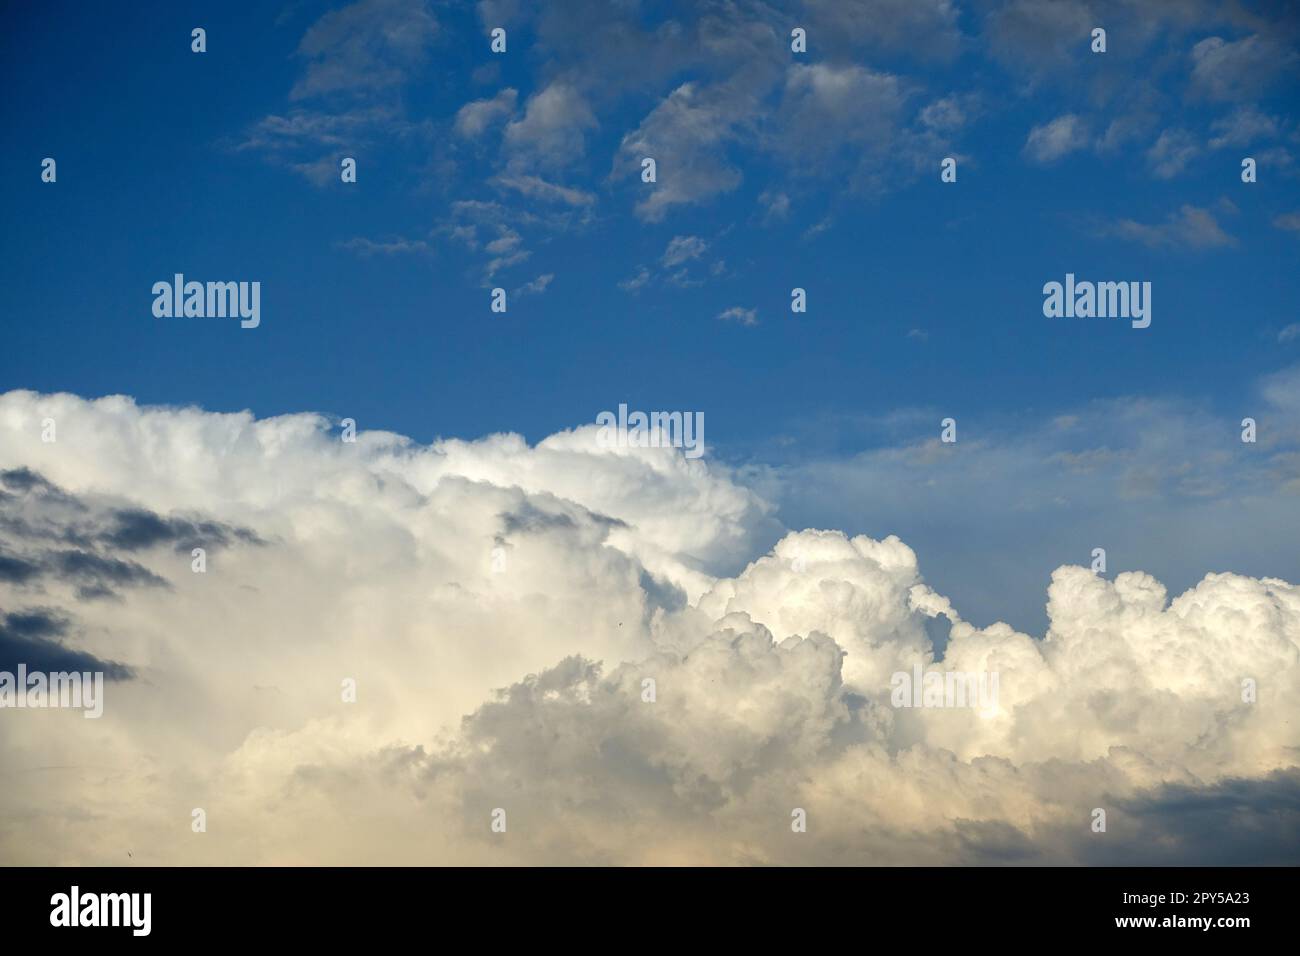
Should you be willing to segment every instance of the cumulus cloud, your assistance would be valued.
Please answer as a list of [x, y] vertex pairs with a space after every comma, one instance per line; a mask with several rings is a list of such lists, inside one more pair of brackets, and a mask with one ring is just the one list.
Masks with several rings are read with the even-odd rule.
[[645, 118], [637, 129], [627, 134], [621, 142], [614, 169], [614, 176], [640, 175], [642, 159], [649, 157], [656, 160], [656, 181], [647, 197], [640, 199], [635, 207], [637, 216], [651, 222], [661, 221], [672, 206], [698, 203], [735, 189], [743, 179], [740, 171], [726, 158], [725, 147], [736, 139], [756, 107], [748, 97], [732, 95], [730, 91], [687, 83], [675, 89]]
[[[769, 504], [727, 468], [664, 448], [610, 447], [591, 424], [528, 445], [513, 434], [421, 446], [395, 434], [363, 431], [346, 443], [330, 421], [312, 413], [271, 418], [139, 406], [130, 400], [13, 392], [0, 396], [0, 462], [6, 462], [4, 541], [50, 550], [79, 535], [106, 559], [137, 561], [164, 582], [85, 610], [62, 578], [0, 581], [0, 646], [41, 639], [130, 669], [110, 688], [93, 736], [50, 713], [10, 712], [0, 722], [0, 853], [11, 862], [105, 863], [132, 852], [151, 863], [569, 862], [694, 863], [1194, 862], [1233, 854], [1214, 826], [1226, 805], [1256, 821], [1285, 821], [1300, 791], [1293, 732], [1300, 686], [1300, 589], [1281, 580], [1215, 572], [1175, 598], [1142, 571], [1106, 577], [1068, 565], [1052, 573], [1046, 633], [1034, 637], [1001, 623], [978, 628], [924, 579], [917, 554], [901, 540], [818, 530], [782, 533]], [[918, 666], [1000, 674], [1000, 697], [989, 710], [892, 707], [891, 674]], [[177, 548], [194, 540], [223, 540], [205, 574], [195, 574]], [[1294, 824], [1258, 851], [1295, 859]], [[1090, 812], [1108, 807], [1111, 833], [1089, 833]], [[207, 809], [208, 833], [189, 832], [189, 808]], [[506, 840], [488, 830], [494, 808], [508, 813]], [[790, 831], [794, 807], [808, 812], [808, 833]], [[39, 440], [44, 418], [58, 421], [58, 442]], [[343, 679], [357, 680], [357, 703], [340, 701]], [[1258, 701], [1242, 702], [1243, 679], [1258, 681]]]
[[598, 125], [595, 117], [581, 92], [567, 83], [556, 81], [530, 98], [521, 117], [507, 124], [504, 135], [506, 146], [512, 151], [512, 162], [530, 167], [558, 168], [566, 166], [581, 158], [585, 148], [585, 131]]
[[1086, 148], [1089, 144], [1086, 126], [1079, 116], [1072, 114], [1065, 114], [1043, 125], [1034, 127], [1028, 135], [1024, 149], [1025, 154], [1032, 160], [1039, 163], [1050, 163], [1070, 153]]
[[472, 139], [478, 137], [493, 125], [506, 119], [515, 113], [518, 92], [512, 88], [505, 88], [489, 99], [475, 100], [461, 107], [456, 116], [453, 129], [461, 136]]

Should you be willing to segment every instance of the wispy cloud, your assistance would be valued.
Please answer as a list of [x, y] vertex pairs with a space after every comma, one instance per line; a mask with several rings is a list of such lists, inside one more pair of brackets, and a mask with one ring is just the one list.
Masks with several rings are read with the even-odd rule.
[[733, 322], [746, 326], [754, 326], [758, 324], [756, 308], [747, 308], [736, 306], [722, 311], [717, 317], [720, 321]]
[[1208, 209], [1185, 204], [1161, 223], [1148, 224], [1129, 219], [1123, 219], [1100, 226], [1097, 231], [1100, 236], [1136, 241], [1152, 248], [1170, 248], [1209, 249], [1236, 245], [1237, 240], [1224, 231], [1214, 214]]

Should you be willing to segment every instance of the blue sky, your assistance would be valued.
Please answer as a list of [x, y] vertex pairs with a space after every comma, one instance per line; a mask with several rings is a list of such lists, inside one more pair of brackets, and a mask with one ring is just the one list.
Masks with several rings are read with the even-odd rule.
[[[1087, 559], [1090, 537], [1135, 535], [1125, 552], [1184, 586], [1231, 556], [1243, 572], [1297, 576], [1300, 566], [1274, 528], [1279, 514], [1235, 499], [1242, 488], [1294, 515], [1293, 393], [1287, 373], [1300, 359], [1300, 129], [1297, 125], [1297, 17], [1280, 5], [1014, 3], [607, 4], [458, 4], [368, 0], [348, 5], [56, 4], [11, 12], [4, 36], [4, 334], [0, 386], [270, 414], [314, 410], [427, 440], [513, 430], [534, 441], [618, 407], [703, 410], [711, 459], [747, 470], [781, 503], [780, 521], [901, 535], [923, 554], [923, 569], [974, 604], [974, 615], [1036, 625], [1050, 561]], [[198, 280], [260, 280], [263, 322], [255, 331], [218, 319], [154, 319], [150, 285], [177, 272]], [[1115, 319], [1045, 319], [1040, 288], [1065, 276], [1153, 283], [1153, 323], [1143, 331]], [[890, 452], [935, 441], [941, 417], [954, 416], [971, 455], [944, 487], [886, 468]], [[1263, 422], [1262, 457], [1205, 463], [1216, 454], [1241, 454], [1235, 423], [1248, 414]], [[1010, 566], [962, 570], [964, 549], [983, 550], [994, 533]], [[1007, 449], [1032, 462], [1091, 454], [1092, 467], [1029, 473]], [[640, 182], [639, 155], [658, 154], [659, 183]], [[357, 157], [358, 183], [339, 182], [339, 157]], [[507, 315], [488, 311], [492, 286], [511, 293]], [[808, 29], [808, 53], [790, 53], [788, 30]], [[1092, 26], [1108, 29], [1106, 54], [1088, 51]], [[958, 157], [958, 182], [940, 183], [942, 157]], [[1241, 157], [1258, 159], [1258, 183], [1240, 182]], [[490, 53], [487, 32], [507, 28], [507, 53]], [[808, 289], [808, 313], [789, 312], [794, 286]], [[207, 29], [207, 53], [190, 52], [190, 29]], [[57, 158], [57, 183], [40, 182], [43, 157]], [[1122, 507], [1081, 504], [1087, 488]], [[1196, 435], [1171, 451], [1160, 433]], [[1236, 530], [1218, 533], [1205, 508]], [[736, 308], [753, 323], [718, 318]], [[1106, 452], [1128, 458], [1107, 472]], [[831, 482], [828, 461], [850, 474]], [[886, 480], [895, 493], [864, 494]]]

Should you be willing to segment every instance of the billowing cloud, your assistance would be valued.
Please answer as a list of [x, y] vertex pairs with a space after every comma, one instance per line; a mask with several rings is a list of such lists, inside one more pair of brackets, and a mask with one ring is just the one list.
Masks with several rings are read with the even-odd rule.
[[[1067, 564], [1051, 574], [1046, 633], [1034, 637], [1001, 623], [978, 628], [925, 580], [917, 554], [901, 540], [823, 530], [782, 533], [769, 504], [723, 465], [662, 448], [617, 447], [588, 424], [529, 446], [513, 434], [421, 446], [394, 434], [361, 430], [353, 443], [317, 414], [270, 418], [140, 406], [127, 399], [11, 392], [0, 397], [0, 461], [8, 470], [5, 507], [20, 510], [23, 548], [53, 552], [81, 534], [105, 560], [136, 561], [167, 586], [123, 588], [119, 600], [79, 606], [69, 581], [0, 580], [5, 647], [37, 639], [127, 667], [132, 678], [112, 683], [93, 733], [53, 711], [0, 711], [0, 855], [13, 862], [105, 863], [132, 856], [151, 863], [572, 862], [675, 863], [1193, 862], [1233, 857], [1217, 824], [1230, 806], [1236, 819], [1281, 823], [1262, 855], [1295, 860], [1296, 721], [1300, 687], [1300, 589], [1282, 580], [1214, 572], [1176, 598], [1146, 572], [1101, 575]], [[983, 709], [894, 707], [891, 675], [917, 667], [999, 675], [998, 699]], [[197, 541], [221, 541], [201, 574], [177, 548]], [[190, 832], [192, 807], [207, 810], [207, 833]], [[1093, 808], [1108, 810], [1108, 832], [1090, 832]], [[1269, 394], [1285, 403], [1291, 379], [1277, 379]], [[40, 440], [46, 418], [58, 422], [57, 442]], [[506, 834], [489, 829], [495, 809], [507, 814]], [[807, 833], [791, 831], [794, 810], [806, 812]], [[344, 703], [339, 687], [354, 679], [357, 702]]]

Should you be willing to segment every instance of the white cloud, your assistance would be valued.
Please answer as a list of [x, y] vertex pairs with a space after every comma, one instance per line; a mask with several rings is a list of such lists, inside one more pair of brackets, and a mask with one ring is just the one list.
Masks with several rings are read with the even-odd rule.
[[698, 259], [708, 249], [708, 244], [698, 236], [675, 236], [669, 242], [661, 258], [662, 265], [666, 268], [676, 267], [690, 260]]
[[294, 85], [290, 98], [298, 99], [342, 92], [365, 92], [398, 85], [406, 81], [412, 72], [424, 64], [439, 27], [426, 0], [360, 0], [324, 15], [305, 33], [297, 53], [308, 62], [305, 73]]
[[1191, 90], [1211, 100], [1239, 100], [1253, 98], [1263, 93], [1279, 77], [1289, 74], [1294, 77], [1300, 54], [1274, 39], [1254, 34], [1235, 41], [1227, 41], [1216, 35], [1196, 43], [1191, 52], [1193, 64]]
[[1200, 147], [1189, 132], [1179, 129], [1167, 129], [1162, 132], [1156, 141], [1146, 153], [1146, 160], [1156, 178], [1169, 179], [1182, 173], [1190, 162], [1200, 153]]
[[517, 167], [530, 166], [560, 168], [571, 164], [583, 156], [585, 149], [584, 131], [599, 125], [585, 98], [576, 88], [558, 80], [532, 96], [526, 105], [523, 116], [510, 122], [505, 128], [505, 144], [513, 152], [512, 161]]
[[504, 120], [514, 114], [517, 101], [517, 91], [511, 87], [500, 91], [492, 98], [473, 101], [463, 106], [457, 113], [454, 125], [455, 131], [460, 135], [467, 138], [475, 139], [493, 125]]
[[649, 283], [652, 277], [651, 272], [643, 266], [640, 267], [635, 275], [618, 283], [618, 287], [624, 291], [630, 292], [634, 292], [638, 291]]
[[[616, 176], [636, 177], [638, 186], [644, 186], [650, 193], [636, 202], [636, 214], [643, 219], [653, 222], [661, 221], [669, 209], [676, 205], [699, 203], [736, 188], [742, 180], [741, 172], [725, 158], [724, 147], [735, 138], [754, 110], [754, 104], [749, 98], [716, 88], [701, 88], [688, 82], [673, 90], [642, 122], [639, 127], [624, 137], [614, 167]], [[656, 160], [656, 181], [653, 185], [641, 184], [640, 177], [642, 160], [648, 157]]]
[[595, 197], [593, 193], [548, 182], [540, 177], [525, 175], [502, 175], [494, 178], [491, 182], [502, 187], [516, 191], [528, 197], [575, 207], [589, 206], [595, 204]]
[[810, 0], [808, 7], [813, 34], [819, 46], [854, 49], [858, 45], [888, 51], [943, 58], [955, 55], [961, 40], [957, 27], [958, 13], [951, 0]]
[[1211, 148], [1218, 149], [1227, 146], [1248, 146], [1276, 138], [1279, 130], [1278, 120], [1251, 107], [1242, 107], [1226, 116], [1214, 121], [1211, 126], [1215, 133], [1208, 143]]
[[533, 280], [516, 289], [513, 294], [516, 296], [544, 293], [554, 278], [554, 274], [550, 273], [546, 273], [538, 276]]
[[745, 326], [753, 326], [758, 324], [756, 308], [729, 307], [716, 317], [723, 321], [733, 321]]
[[763, 222], [784, 221], [789, 217], [791, 206], [791, 200], [787, 194], [779, 191], [765, 190], [759, 197], [759, 202], [764, 208]]
[[1183, 247], [1197, 249], [1213, 248], [1236, 245], [1236, 240], [1223, 230], [1215, 216], [1210, 210], [1185, 204], [1176, 213], [1170, 215], [1163, 224], [1147, 224], [1127, 219], [1102, 227], [1101, 234], [1136, 241], [1153, 248], [1166, 247]]
[[1087, 132], [1083, 121], [1076, 114], [1065, 114], [1046, 124], [1034, 127], [1028, 135], [1024, 149], [1027, 156], [1032, 160], [1039, 163], [1050, 163], [1068, 154], [1085, 148], [1089, 145]]
[[355, 252], [363, 258], [367, 258], [376, 255], [424, 254], [432, 251], [427, 241], [399, 238], [375, 241], [365, 237], [355, 237], [337, 244], [342, 248]]
[[[716, 463], [693, 462], [668, 449], [602, 448], [593, 425], [554, 435], [532, 448], [512, 434], [422, 446], [396, 435], [362, 430], [351, 445], [314, 414], [272, 418], [137, 406], [129, 400], [13, 392], [0, 396], [0, 460], [44, 474], [63, 494], [6, 478], [0, 539], [7, 553], [36, 534], [51, 542], [90, 500], [196, 514], [254, 530], [265, 544], [218, 551], [205, 575], [191, 574], [188, 554], [144, 547], [132, 553], [170, 586], [128, 590], [119, 602], [79, 603], [62, 582], [0, 582], [6, 610], [38, 605], [67, 611], [86, 650], [133, 666], [138, 678], [110, 684], [104, 716], [88, 734], [83, 721], [31, 720], [16, 712], [0, 723], [0, 756], [9, 774], [0, 809], [23, 828], [0, 827], [0, 853], [11, 862], [111, 863], [128, 839], [135, 855], [163, 863], [560, 862], [837, 862], [914, 863], [1144, 859], [1151, 827], [1165, 825], [1158, 853], [1187, 862], [1221, 850], [1220, 834], [1147, 821], [1137, 808], [1165, 804], [1171, 785], [1202, 793], [1286, 785], [1300, 703], [1300, 589], [1278, 580], [1214, 573], [1172, 602], [1151, 576], [1133, 571], [1108, 579], [1069, 565], [1051, 575], [1048, 631], [1040, 640], [1001, 624], [978, 629], [923, 579], [917, 556], [903, 541], [812, 530], [786, 535], [767, 552], [756, 544], [774, 531], [769, 507]], [[989, 712], [892, 708], [890, 674], [935, 662], [929, 627], [940, 617], [951, 623], [942, 667], [1000, 673], [998, 706]], [[1112, 808], [1106, 847], [1084, 836], [1092, 806]], [[499, 805], [509, 812], [510, 841], [490, 840], [488, 816]], [[193, 805], [209, 809], [209, 834], [184, 840]], [[791, 840], [790, 809], [808, 809], [810, 832]], [[1241, 702], [1242, 677], [1260, 681], [1258, 703]], [[342, 678], [358, 680], [358, 703], [339, 701]], [[58, 421], [58, 443], [40, 442], [42, 419]], [[642, 701], [644, 679], [655, 680], [656, 702]]]
[[1273, 219], [1273, 225], [1277, 228], [1292, 232], [1300, 233], [1300, 210], [1291, 212], [1280, 214]]

